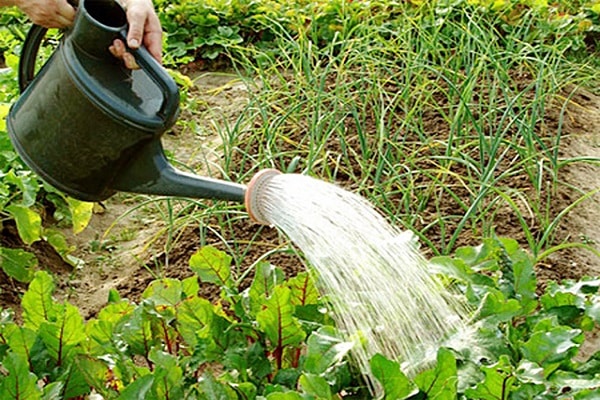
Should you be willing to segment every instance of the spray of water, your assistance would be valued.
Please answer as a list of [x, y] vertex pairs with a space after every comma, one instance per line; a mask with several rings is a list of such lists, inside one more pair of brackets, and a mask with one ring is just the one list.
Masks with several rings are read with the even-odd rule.
[[401, 231], [392, 226], [363, 198], [331, 184], [302, 175], [290, 174], [271, 174], [252, 190], [252, 202], [247, 207], [264, 223], [272, 224], [284, 231], [303, 252], [316, 273], [316, 280], [331, 302], [336, 323], [349, 340], [359, 340], [353, 350], [353, 355], [373, 390], [377, 391], [377, 384], [370, 372], [369, 360], [377, 353], [402, 363], [405, 372], [410, 375], [427, 366], [439, 347], [452, 337], [461, 336], [467, 331], [466, 310], [454, 296], [442, 286], [430, 271], [428, 263], [420, 253], [411, 233]]

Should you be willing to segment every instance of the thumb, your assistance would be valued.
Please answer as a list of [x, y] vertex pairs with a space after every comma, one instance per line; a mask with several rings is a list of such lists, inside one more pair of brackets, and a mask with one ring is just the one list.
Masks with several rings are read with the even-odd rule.
[[139, 48], [139, 47], [142, 42], [144, 31], [145, 18], [134, 8], [127, 10], [129, 26], [127, 37], [127, 44], [130, 48], [135, 49]]

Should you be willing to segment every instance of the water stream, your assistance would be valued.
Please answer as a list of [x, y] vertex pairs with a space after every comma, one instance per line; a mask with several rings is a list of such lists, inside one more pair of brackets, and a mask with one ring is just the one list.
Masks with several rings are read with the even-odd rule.
[[402, 231], [391, 225], [363, 198], [332, 184], [302, 175], [292, 174], [280, 174], [268, 178], [258, 194], [260, 211], [265, 220], [282, 230], [302, 250], [314, 271], [318, 285], [331, 302], [335, 321], [348, 340], [358, 340], [352, 351], [353, 356], [372, 387], [378, 386], [370, 373], [369, 360], [376, 352], [401, 363], [406, 373], [411, 374], [426, 366], [429, 359], [434, 359], [437, 349], [454, 334], [462, 335], [467, 329], [467, 311], [456, 297], [441, 285], [431, 272], [427, 261], [420, 253], [412, 233]]

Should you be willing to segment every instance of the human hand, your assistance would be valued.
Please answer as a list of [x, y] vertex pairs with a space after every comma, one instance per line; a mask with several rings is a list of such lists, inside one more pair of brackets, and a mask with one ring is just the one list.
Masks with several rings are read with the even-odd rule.
[[[127, 46], [132, 49], [138, 49], [142, 43], [152, 56], [160, 63], [162, 62], [162, 30], [160, 22], [151, 0], [126, 0], [123, 2], [126, 10], [127, 18], [129, 25], [129, 30], [127, 36]], [[127, 52], [125, 44], [121, 40], [117, 39], [109, 49], [113, 55], [122, 59], [126, 67], [132, 69], [138, 68], [133, 55]]]
[[49, 28], [63, 28], [69, 26], [73, 23], [76, 13], [75, 9], [65, 0], [15, 0], [11, 3], [7, 1], [7, 5], [14, 5], [23, 11], [34, 24]]

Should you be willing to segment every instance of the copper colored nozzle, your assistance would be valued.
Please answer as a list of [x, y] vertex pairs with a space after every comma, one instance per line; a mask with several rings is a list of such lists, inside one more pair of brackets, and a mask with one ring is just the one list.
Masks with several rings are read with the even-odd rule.
[[251, 220], [260, 224], [267, 225], [272, 225], [264, 216], [261, 211], [261, 200], [264, 200], [261, 194], [263, 188], [269, 180], [274, 176], [281, 174], [281, 172], [275, 169], [265, 169], [258, 172], [251, 180], [247, 187], [245, 195], [245, 206]]

